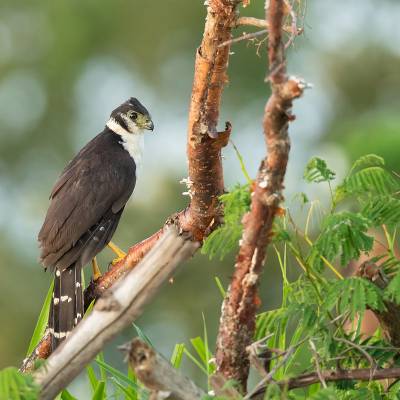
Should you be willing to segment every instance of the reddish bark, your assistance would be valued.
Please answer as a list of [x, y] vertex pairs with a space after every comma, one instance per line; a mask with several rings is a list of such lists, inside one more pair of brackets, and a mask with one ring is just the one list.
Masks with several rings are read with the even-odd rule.
[[264, 261], [266, 248], [272, 235], [271, 231], [274, 218], [279, 211], [279, 205], [283, 198], [282, 191], [290, 147], [290, 143], [288, 135], [288, 122], [295, 118], [290, 114], [292, 100], [302, 95], [304, 84], [296, 79], [287, 77], [282, 38], [282, 31], [284, 12], [284, 0], [270, 0], [267, 18], [270, 29], [268, 48], [270, 77], [272, 94], [265, 107], [263, 126], [268, 155], [261, 163], [252, 195], [250, 212], [245, 215], [242, 222], [244, 228], [240, 247], [236, 260], [235, 269], [227, 296], [224, 301], [217, 343], [216, 357], [218, 369], [226, 378], [238, 381], [245, 393], [249, 369], [249, 362], [246, 347], [250, 345], [254, 336], [256, 312], [260, 302], [258, 296], [258, 284]]
[[[187, 208], [169, 219], [166, 224], [175, 223], [182, 232], [187, 232], [195, 241], [200, 241], [214, 229], [218, 226], [221, 213], [218, 197], [223, 193], [224, 187], [221, 154], [221, 149], [227, 144], [232, 127], [227, 122], [225, 131], [218, 134], [217, 129], [220, 103], [224, 85], [227, 81], [226, 71], [229, 57], [230, 46], [219, 48], [221, 43], [231, 38], [231, 30], [234, 25], [238, 0], [209, 0], [203, 38], [200, 46], [197, 50], [189, 116], [187, 147], [187, 155], [189, 163], [188, 183], [191, 200]], [[153, 247], [163, 232], [162, 228], [150, 237], [130, 248], [126, 257], [108, 271], [96, 281], [92, 282], [85, 293], [86, 304], [97, 298], [117, 280], [136, 265]], [[38, 345], [37, 350], [29, 358], [31, 368], [37, 356], [50, 354], [46, 336]], [[20, 369], [24, 371], [29, 369], [25, 361]]]

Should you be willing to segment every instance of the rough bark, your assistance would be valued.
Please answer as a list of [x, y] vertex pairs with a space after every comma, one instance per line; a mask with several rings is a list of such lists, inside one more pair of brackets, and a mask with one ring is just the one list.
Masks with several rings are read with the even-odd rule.
[[279, 205], [283, 198], [282, 192], [290, 146], [288, 134], [288, 122], [295, 118], [291, 115], [292, 100], [301, 95], [305, 86], [299, 79], [287, 77], [282, 36], [282, 31], [284, 12], [284, 0], [270, 0], [267, 15], [268, 25], [270, 29], [268, 47], [269, 66], [272, 94], [265, 107], [263, 126], [268, 155], [262, 161], [260, 166], [252, 195], [250, 212], [243, 217], [243, 233], [239, 251], [236, 260], [235, 269], [227, 296], [224, 301], [217, 342], [216, 358], [218, 369], [227, 379], [233, 379], [239, 382], [244, 392], [246, 388], [246, 384], [249, 371], [249, 360], [245, 348], [251, 344], [255, 328], [255, 317], [259, 302], [257, 291], [259, 279], [264, 262], [266, 247], [272, 235], [271, 231], [274, 218], [279, 211]]
[[[187, 147], [187, 153], [189, 165], [188, 178], [188, 190], [191, 200], [189, 206], [184, 210], [170, 217], [166, 225], [175, 224], [181, 232], [188, 232], [194, 241], [201, 242], [205, 236], [218, 226], [221, 212], [218, 198], [224, 191], [221, 154], [221, 149], [227, 144], [231, 130], [229, 122], [224, 132], [218, 133], [217, 129], [220, 103], [224, 85], [228, 81], [226, 72], [229, 58], [229, 46], [218, 48], [221, 43], [231, 38], [231, 32], [236, 16], [237, 0], [209, 0], [205, 27], [202, 42], [196, 53], [194, 79], [190, 104]], [[128, 271], [135, 267], [138, 263], [152, 248], [163, 234], [165, 226], [149, 238], [130, 248], [126, 257], [119, 263], [114, 266], [99, 279], [91, 284], [85, 294], [86, 305], [98, 297]], [[35, 360], [42, 355], [47, 357], [50, 353], [50, 341], [44, 336], [31, 356], [26, 359], [21, 368], [22, 371], [28, 371], [33, 365]]]
[[195, 385], [195, 383], [188, 378], [184, 376], [150, 346], [142, 340], [135, 338], [131, 342], [124, 346], [128, 353], [128, 361], [130, 366], [135, 373], [137, 378], [152, 392], [152, 398], [172, 399], [181, 400], [199, 400], [207, 395], [204, 391]]
[[[384, 300], [385, 310], [372, 310], [379, 322], [388, 341], [395, 347], [400, 348], [400, 307], [395, 303], [388, 300]], [[369, 280], [381, 289], [385, 289], [389, 285], [389, 280], [385, 277], [384, 277], [380, 267], [371, 261], [366, 261], [359, 266], [356, 275], [360, 276]]]
[[155, 295], [161, 286], [171, 275], [179, 264], [193, 255], [199, 244], [180, 234], [175, 227], [169, 227], [155, 246], [136, 268], [131, 271], [102, 297], [98, 301], [94, 307], [92, 312], [81, 321], [68, 338], [48, 359], [45, 365], [41, 366], [33, 375], [36, 382], [41, 388], [40, 395], [41, 400], [53, 399], [61, 389], [65, 388], [103, 348], [105, 344], [115, 337], [120, 331], [131, 324], [142, 312], [144, 307]]

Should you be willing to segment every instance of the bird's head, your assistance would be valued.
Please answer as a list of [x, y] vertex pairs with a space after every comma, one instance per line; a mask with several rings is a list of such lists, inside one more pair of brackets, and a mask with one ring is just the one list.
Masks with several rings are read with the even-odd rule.
[[107, 127], [118, 134], [136, 134], [141, 133], [145, 130], [153, 131], [154, 125], [150, 115], [148, 111], [137, 99], [132, 97], [114, 110], [113, 110], [107, 123]]

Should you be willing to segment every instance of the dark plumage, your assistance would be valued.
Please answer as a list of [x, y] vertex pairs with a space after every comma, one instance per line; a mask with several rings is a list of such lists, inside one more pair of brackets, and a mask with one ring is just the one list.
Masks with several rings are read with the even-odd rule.
[[[107, 127], [84, 147], [67, 166], [55, 184], [50, 196], [51, 202], [43, 225], [38, 236], [41, 249], [40, 259], [45, 268], [55, 269], [55, 280], [52, 305], [49, 320], [50, 331], [53, 335], [53, 349], [67, 335], [83, 316], [83, 305], [81, 281], [81, 269], [88, 263], [109, 243], [116, 229], [126, 203], [134, 190], [136, 179], [136, 162], [123, 145], [127, 135], [140, 135], [143, 129], [152, 129], [153, 126], [148, 111], [135, 99], [131, 99], [112, 112], [111, 116], [116, 133]], [[132, 113], [141, 115], [141, 122], [133, 123], [126, 118], [132, 118]], [[117, 122], [120, 118], [125, 124]]]

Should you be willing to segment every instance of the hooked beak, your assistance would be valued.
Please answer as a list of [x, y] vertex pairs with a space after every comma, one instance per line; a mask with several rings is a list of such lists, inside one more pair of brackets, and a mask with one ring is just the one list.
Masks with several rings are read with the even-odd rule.
[[145, 128], [145, 129], [153, 131], [154, 129], [154, 125], [153, 121], [150, 120], [146, 123]]

